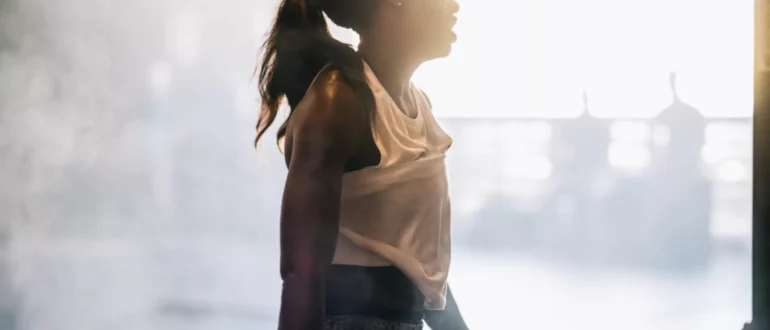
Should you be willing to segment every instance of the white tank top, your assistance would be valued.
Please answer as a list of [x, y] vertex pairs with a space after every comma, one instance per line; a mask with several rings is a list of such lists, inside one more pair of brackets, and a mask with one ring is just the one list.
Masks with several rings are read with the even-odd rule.
[[410, 91], [417, 104], [416, 114], [411, 117], [400, 110], [369, 67], [365, 63], [366, 76], [376, 102], [376, 109], [373, 127], [374, 140], [381, 154], [381, 160], [378, 165], [345, 174], [343, 181], [339, 238], [333, 264], [368, 266], [395, 266], [407, 275], [426, 298], [424, 308], [431, 310], [443, 310], [446, 303], [447, 279], [450, 262], [450, 204], [445, 165], [445, 154], [453, 141], [439, 126], [432, 114], [429, 103], [419, 90], [410, 84]]

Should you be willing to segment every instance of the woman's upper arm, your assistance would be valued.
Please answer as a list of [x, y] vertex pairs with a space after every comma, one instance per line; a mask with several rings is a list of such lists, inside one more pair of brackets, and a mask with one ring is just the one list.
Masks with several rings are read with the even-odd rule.
[[294, 111], [290, 129], [292, 151], [289, 166], [289, 170], [306, 167], [321, 159], [334, 162], [347, 161], [359, 148], [369, 128], [364, 121], [363, 104], [348, 85], [343, 80], [337, 71], [327, 71], [319, 76], [308, 91], [304, 99]]
[[291, 156], [283, 200], [281, 220], [282, 270], [283, 275], [302, 273], [308, 275], [316, 272], [331, 261], [336, 243], [343, 176], [346, 163], [359, 148], [368, 127], [361, 122], [362, 105], [351, 89], [343, 82], [335, 71], [320, 75], [303, 100], [294, 111], [290, 129], [287, 133], [291, 135]]

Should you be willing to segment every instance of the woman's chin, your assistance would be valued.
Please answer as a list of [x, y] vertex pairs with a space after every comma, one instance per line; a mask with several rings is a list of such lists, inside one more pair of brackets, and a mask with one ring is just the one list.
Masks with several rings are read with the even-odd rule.
[[453, 45], [452, 43], [449, 43], [439, 48], [436, 52], [436, 58], [443, 58], [449, 56], [451, 53]]

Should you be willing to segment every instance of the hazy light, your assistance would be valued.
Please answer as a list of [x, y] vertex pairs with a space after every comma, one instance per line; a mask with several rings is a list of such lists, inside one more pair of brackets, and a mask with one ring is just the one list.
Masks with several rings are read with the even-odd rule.
[[[228, 81], [231, 71], [251, 74], [256, 60], [250, 34], [254, 12], [260, 15], [259, 41], [263, 41], [277, 1], [63, 1], [21, 0], [10, 10], [0, 10], [0, 33], [14, 43], [0, 55], [0, 102], [3, 118], [6, 201], [0, 226], [9, 225], [11, 240], [0, 261], [1, 292], [19, 296], [13, 308], [25, 330], [166, 329], [182, 328], [225, 329], [229, 327], [276, 328], [280, 292], [278, 226], [281, 184], [286, 174], [285, 162], [274, 146], [275, 124], [258, 154], [250, 152], [257, 108], [238, 119], [232, 95], [222, 95], [239, 84]], [[595, 114], [617, 117], [649, 116], [670, 100], [666, 78], [667, 70], [680, 68], [682, 98], [710, 115], [744, 112], [751, 107], [751, 0], [648, 0], [463, 1], [457, 29], [459, 37], [451, 57], [429, 63], [415, 75], [416, 84], [429, 93], [438, 114], [507, 117], [568, 117], [583, 109], [578, 95], [586, 88]], [[565, 264], [549, 258], [520, 258], [517, 253], [475, 252], [464, 255], [460, 244], [451, 281], [467, 306], [470, 325], [494, 328], [507, 322], [542, 329], [612, 329], [614, 325], [600, 320], [623, 320], [634, 329], [714, 329], [747, 319], [744, 286], [747, 264], [720, 259], [718, 267], [701, 270], [707, 280], [671, 290], [680, 280], [633, 270], [607, 270], [581, 262]], [[552, 169], [542, 145], [516, 137], [510, 149], [499, 133], [499, 120], [471, 135], [458, 125], [455, 170], [452, 174], [453, 203], [471, 224], [490, 196], [504, 194], [516, 212], [560, 207], [547, 198], [553, 182], [530, 180], [547, 177]], [[739, 213], [728, 222], [747, 225], [750, 190], [745, 180], [730, 186], [726, 213]], [[618, 140], [606, 157], [644, 164], [648, 152], [643, 144]], [[714, 177], [734, 180], [751, 175], [748, 161], [743, 165], [712, 166]], [[535, 214], [534, 237], [555, 234], [548, 212]], [[721, 147], [742, 161], [750, 156], [750, 143], [729, 143]], [[590, 226], [569, 235], [576, 238], [615, 233], [620, 230]], [[551, 133], [549, 128], [516, 127], [542, 141]], [[168, 102], [180, 103], [179, 119], [168, 123]], [[488, 304], [491, 295], [519, 298], [504, 304]], [[489, 152], [480, 158], [457, 153], [462, 150]], [[511, 232], [520, 229], [492, 223], [492, 230]], [[341, 39], [355, 44], [353, 33], [343, 29]], [[509, 161], [511, 176], [525, 180], [510, 180], [502, 170]], [[527, 311], [511, 318], [511, 309]], [[740, 235], [743, 239], [751, 233], [749, 225]], [[277, 122], [286, 117], [285, 102]], [[663, 242], [651, 236], [650, 247]], [[554, 319], [553, 310], [566, 312]], [[621, 163], [626, 169], [640, 166]]]
[[193, 65], [199, 60], [200, 52], [200, 29], [197, 18], [193, 15], [189, 13], [181, 13], [171, 21], [169, 29], [169, 36], [172, 53], [179, 64], [183, 66], [189, 66]]
[[258, 103], [257, 88], [249, 84], [237, 84], [238, 87], [236, 91], [234, 101], [235, 107], [240, 115], [244, 116], [255, 113], [256, 110], [259, 110]]
[[517, 140], [522, 143], [526, 143], [535, 148], [540, 146], [533, 146], [532, 143], [540, 144], [547, 143], [552, 139], [553, 133], [553, 129], [550, 123], [543, 121], [507, 121], [494, 124], [490, 123], [488, 130], [484, 131], [480, 126], [474, 134], [497, 135], [498, 139], [507, 143], [513, 140]]
[[738, 182], [745, 181], [749, 176], [750, 169], [745, 163], [735, 160], [731, 161], [727, 161], [722, 164], [721, 165], [718, 170], [718, 174], [720, 179], [727, 182]]
[[503, 168], [503, 172], [506, 177], [510, 179], [518, 179], [541, 180], [548, 179], [552, 174], [553, 170], [553, 166], [550, 160], [545, 157], [522, 157], [510, 162], [506, 162], [506, 166]]
[[752, 152], [751, 145], [730, 143], [718, 143], [708, 143], [701, 148], [701, 159], [707, 164], [715, 164], [726, 160], [745, 159], [743, 160], [751, 159], [751, 154]]
[[[566, 1], [530, 1], [500, 2], [491, 7], [485, 2], [464, 2], [455, 29], [458, 35], [451, 57], [428, 64], [415, 74], [415, 81], [430, 93], [439, 116], [452, 117], [517, 117], [568, 118], [580, 113], [582, 90], [588, 90], [591, 114], [603, 118], [652, 118], [673, 101], [668, 81], [669, 71], [679, 72], [678, 90], [681, 97], [708, 116], [718, 117], [747, 116], [751, 115], [753, 60], [753, 1], [714, 0], [690, 1], [652, 0], [635, 4], [602, 0]], [[505, 29], [504, 42], [500, 42], [500, 29]]]
[[660, 124], [654, 126], [652, 132], [652, 139], [656, 146], [667, 146], [670, 141], [670, 131], [669, 127], [665, 125]]
[[647, 146], [628, 142], [613, 142], [608, 149], [608, 160], [611, 166], [618, 169], [635, 170], [646, 168], [651, 163], [651, 152]]
[[525, 134], [531, 141], [536, 142], [544, 143], [549, 141], [552, 139], [553, 131], [552, 126], [548, 122], [542, 121], [529, 122], [525, 127]]
[[701, 152], [701, 157], [703, 161], [707, 164], [715, 164], [725, 160], [731, 158], [732, 154], [731, 150], [729, 145], [724, 143], [707, 143], [702, 147]]
[[557, 204], [557, 212], [562, 215], [569, 215], [574, 214], [577, 209], [578, 204], [574, 196], [570, 195], [566, 195], [559, 198]]
[[171, 70], [167, 63], [158, 62], [150, 67], [149, 74], [149, 83], [151, 88], [154, 92], [159, 94], [163, 93], [167, 90], [171, 80]]
[[477, 212], [483, 208], [487, 200], [488, 196], [481, 192], [474, 193], [462, 194], [462, 198], [457, 198], [455, 203], [453, 200], [453, 208], [457, 208], [458, 213], [468, 214], [472, 214]]
[[705, 138], [705, 143], [701, 150], [701, 156], [703, 161], [708, 164], [716, 164], [720, 162], [732, 159], [746, 159], [750, 158], [752, 153], [751, 126], [751, 122], [714, 122], [707, 125], [704, 132]]
[[751, 143], [752, 138], [751, 133], [751, 123], [749, 123], [714, 122], [707, 125], [705, 129], [705, 139], [706, 143], [717, 142], [740, 142]]
[[648, 123], [639, 121], [617, 121], [612, 124], [610, 128], [610, 135], [613, 140], [633, 142], [646, 142], [650, 140], [652, 134], [650, 125]]

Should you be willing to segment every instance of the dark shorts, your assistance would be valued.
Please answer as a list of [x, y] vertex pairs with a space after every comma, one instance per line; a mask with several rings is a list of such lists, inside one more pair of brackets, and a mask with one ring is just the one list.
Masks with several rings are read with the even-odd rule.
[[338, 280], [350, 280], [347, 287], [355, 287], [354, 283], [363, 278], [367, 279], [367, 283], [384, 290], [391, 299], [386, 299], [389, 305], [398, 307], [386, 307], [379, 298], [383, 294], [375, 293], [372, 299], [361, 300], [353, 295], [336, 295], [332, 292], [328, 292], [325, 305], [326, 315], [324, 330], [419, 330], [423, 329], [424, 312], [421, 307], [417, 308], [410, 298], [418, 291], [402, 273], [393, 267], [365, 267], [349, 266], [341, 267], [335, 266], [337, 273]]
[[422, 330], [423, 328], [422, 322], [417, 324], [411, 323], [406, 323], [394, 321], [389, 321], [373, 317], [359, 316], [327, 316], [325, 320], [324, 330]]

